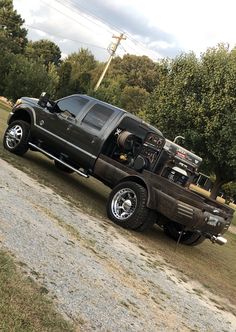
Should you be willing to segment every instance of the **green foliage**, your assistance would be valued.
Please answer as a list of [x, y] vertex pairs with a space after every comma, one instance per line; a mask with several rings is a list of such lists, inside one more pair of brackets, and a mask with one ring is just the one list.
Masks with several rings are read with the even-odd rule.
[[0, 54], [0, 95], [3, 95], [6, 86], [6, 82], [5, 80], [6, 76], [9, 71], [11, 65], [15, 56], [11, 53], [7, 51], [1, 51]]
[[223, 184], [223, 189], [226, 195], [226, 196], [229, 200], [233, 200], [236, 201], [236, 182], [230, 182], [228, 183], [224, 185]]
[[55, 79], [56, 74], [53, 68], [50, 69], [49, 74], [45, 65], [41, 63], [30, 60], [26, 58], [22, 55], [16, 55], [13, 62], [10, 67], [9, 73], [6, 77], [6, 86], [4, 94], [6, 97], [13, 101], [17, 99], [22, 96], [37, 97], [41, 94], [42, 91], [55, 92], [55, 82], [51, 82]]
[[69, 83], [68, 82], [71, 93], [87, 93], [90, 88], [91, 88], [92, 72], [95, 68], [97, 64], [97, 62], [92, 54], [88, 49], [84, 49], [82, 48], [79, 52], [75, 53], [75, 52], [68, 56], [64, 63], [70, 63], [71, 69]]
[[[145, 56], [125, 55], [122, 59], [119, 57], [114, 58], [105, 77], [97, 92], [92, 95], [107, 102], [112, 103], [133, 113], [138, 114], [143, 108], [151, 91], [153, 90], [160, 78], [162, 66], [153, 62], [152, 60]], [[93, 80], [93, 85], [94, 87], [105, 65], [99, 66], [91, 73], [97, 78]]]
[[229, 51], [224, 45], [219, 45], [218, 47], [207, 50], [198, 60], [193, 53], [182, 55], [165, 63], [166, 69], [166, 74], [162, 76], [162, 79], [157, 88], [147, 103], [145, 115], [149, 121], [161, 129], [166, 136], [172, 139], [179, 134], [185, 136], [187, 147], [193, 150], [204, 158], [204, 163], [205, 171], [212, 172], [216, 175], [216, 180], [212, 193], [214, 198], [221, 185], [236, 178], [236, 64], [236, 50]]
[[12, 0], [0, 0], [0, 95], [3, 95], [6, 85], [5, 78], [8, 73], [10, 66], [15, 54], [23, 53], [27, 40], [26, 36], [27, 32], [22, 26], [24, 20], [17, 13], [13, 8], [13, 4]]
[[70, 94], [70, 88], [69, 83], [70, 85], [70, 80], [72, 68], [71, 64], [68, 62], [62, 62], [58, 70], [59, 79], [58, 81], [57, 92], [56, 94], [58, 98], [60, 98]]
[[125, 85], [125, 80], [124, 76], [120, 75], [118, 75], [115, 80], [109, 76], [105, 79], [99, 88], [96, 92], [92, 91], [90, 92], [92, 96], [93, 96], [99, 99], [117, 106], [117, 107], [121, 107], [121, 97], [122, 91]]
[[122, 91], [120, 98], [121, 107], [130, 112], [137, 115], [140, 111], [141, 112], [149, 96], [149, 93], [144, 89], [138, 86], [125, 86], [125, 87]]
[[48, 81], [47, 82], [47, 87], [46, 91], [49, 93], [51, 98], [54, 99], [56, 98], [57, 90], [59, 82], [59, 77], [56, 65], [53, 63], [49, 63], [47, 70]]
[[0, 46], [1, 52], [5, 51], [6, 52], [11, 52], [15, 54], [23, 53], [24, 49], [26, 45], [27, 41], [26, 34], [27, 36], [27, 30], [21, 27], [24, 22], [20, 15], [17, 14], [16, 10], [13, 9], [13, 0], [0, 0]]
[[134, 87], [139, 87], [149, 92], [153, 91], [157, 84], [159, 79], [159, 65], [154, 63], [151, 59], [146, 56], [138, 56], [129, 54], [124, 56], [122, 60], [117, 62], [117, 68], [126, 78], [126, 85]]
[[28, 58], [36, 61], [39, 60], [43, 62], [48, 67], [50, 63], [54, 63], [52, 64], [57, 65], [60, 63], [61, 56], [61, 52], [59, 47], [53, 42], [49, 40], [48, 40], [43, 39], [38, 41], [32, 42], [33, 41], [28, 42], [25, 52], [25, 54]]

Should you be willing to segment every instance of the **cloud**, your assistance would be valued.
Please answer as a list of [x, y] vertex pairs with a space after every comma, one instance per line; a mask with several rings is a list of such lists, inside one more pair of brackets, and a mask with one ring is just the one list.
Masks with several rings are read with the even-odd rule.
[[[150, 47], [153, 51], [157, 51], [160, 55], [167, 56], [174, 56], [181, 50], [176, 39], [172, 34], [166, 32], [154, 25], [151, 25], [149, 19], [141, 12], [132, 5], [125, 5], [121, 2], [93, 0], [91, 1], [79, 0], [81, 1], [71, 1], [75, 9], [83, 11], [85, 8], [85, 12], [96, 13], [96, 17], [97, 16], [106, 22], [110, 28], [115, 28], [119, 30], [128, 34], [128, 37], [134, 38], [141, 42]], [[149, 45], [153, 42], [165, 42], [169, 46], [164, 48], [160, 47], [153, 47]]]
[[[109, 55], [106, 49], [111, 42], [112, 35], [124, 32], [127, 37], [126, 42], [122, 41], [123, 48], [121, 46], [116, 53], [121, 56], [124, 54], [124, 47], [126, 52], [139, 55], [145, 54], [154, 59], [167, 56], [172, 57], [179, 53], [180, 48], [173, 35], [164, 31], [151, 22], [147, 16], [139, 9], [140, 7], [123, 0], [116, 2], [109, 0], [92, 0], [88, 1], [82, 0], [73, 0], [69, 2], [44, 0], [40, 1], [35, 1], [33, 5], [31, 0], [14, 0], [14, 5], [18, 11], [26, 21], [30, 39], [35, 40], [42, 38], [50, 39], [58, 44], [63, 54], [69, 54], [76, 51], [82, 47], [89, 48], [98, 60], [102, 61], [106, 61]], [[41, 32], [35, 28], [42, 30]]]

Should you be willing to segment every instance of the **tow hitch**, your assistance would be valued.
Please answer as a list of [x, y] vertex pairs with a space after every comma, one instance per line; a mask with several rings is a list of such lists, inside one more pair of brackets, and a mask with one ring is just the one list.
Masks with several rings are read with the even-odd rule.
[[223, 245], [227, 243], [227, 239], [221, 236], [214, 236], [214, 235], [210, 237], [210, 239], [212, 243], [216, 243], [220, 245]]

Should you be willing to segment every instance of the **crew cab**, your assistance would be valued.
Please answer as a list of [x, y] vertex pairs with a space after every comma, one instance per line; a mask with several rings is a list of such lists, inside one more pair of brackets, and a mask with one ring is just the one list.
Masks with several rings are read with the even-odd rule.
[[233, 215], [232, 209], [209, 198], [204, 197], [190, 190], [189, 185], [193, 179], [201, 163], [202, 159], [193, 153], [173, 142], [165, 138], [159, 130], [126, 111], [86, 95], [77, 94], [65, 97], [53, 102], [46, 93], [42, 93], [39, 99], [23, 97], [16, 102], [8, 118], [8, 125], [3, 140], [4, 147], [10, 152], [20, 155], [25, 154], [28, 149], [42, 153], [54, 160], [55, 166], [68, 173], [75, 172], [84, 177], [94, 176], [112, 189], [107, 204], [107, 213], [109, 218], [118, 225], [135, 230], [142, 231], [150, 227], [155, 223], [162, 227], [165, 233], [178, 242], [190, 245], [197, 245], [207, 238], [215, 243], [224, 244], [228, 241], [222, 236], [228, 229]]

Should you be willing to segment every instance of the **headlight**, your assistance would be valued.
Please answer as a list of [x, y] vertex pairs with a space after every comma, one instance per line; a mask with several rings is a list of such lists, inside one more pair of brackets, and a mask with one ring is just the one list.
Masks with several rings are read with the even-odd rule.
[[17, 106], [22, 103], [22, 99], [18, 99], [15, 104], [14, 106]]

